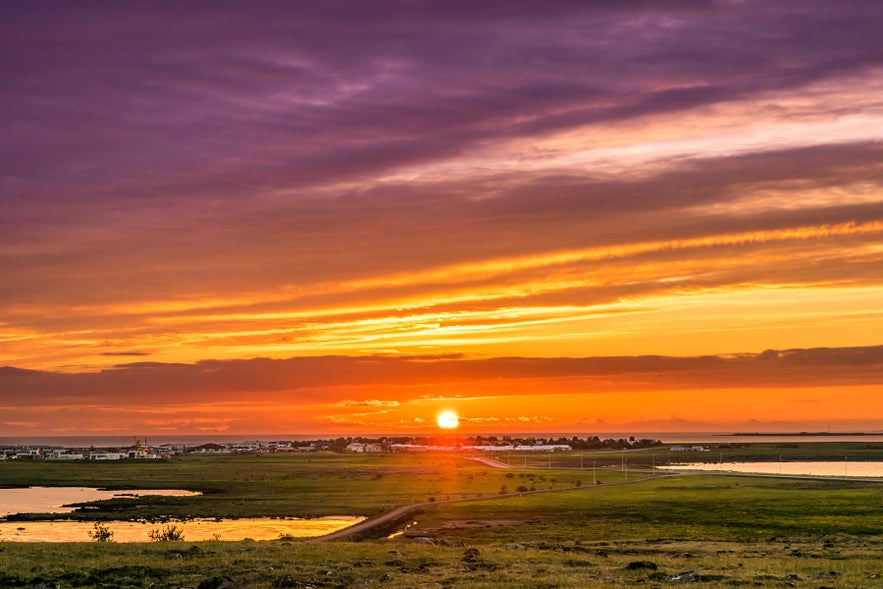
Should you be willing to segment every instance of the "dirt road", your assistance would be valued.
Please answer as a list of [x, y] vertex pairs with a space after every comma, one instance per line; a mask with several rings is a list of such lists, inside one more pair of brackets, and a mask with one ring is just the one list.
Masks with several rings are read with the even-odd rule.
[[[411, 515], [421, 509], [442, 504], [460, 503], [536, 494], [545, 494], [581, 490], [642, 482], [658, 478], [663, 478], [680, 475], [680, 473], [664, 473], [647, 476], [626, 481], [619, 481], [586, 487], [571, 487], [510, 493], [492, 496], [443, 500], [442, 501], [414, 503], [397, 507], [389, 511], [328, 535], [309, 539], [308, 542], [321, 542], [359, 536], [377, 538], [392, 532], [394, 528], [410, 519]], [[475, 460], [493, 468], [512, 468], [511, 466], [491, 459], [474, 457], [463, 457], [471, 460]]]

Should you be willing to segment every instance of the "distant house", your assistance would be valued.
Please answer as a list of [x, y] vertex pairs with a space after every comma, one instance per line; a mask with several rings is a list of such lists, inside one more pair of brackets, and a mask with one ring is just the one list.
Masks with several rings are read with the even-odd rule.
[[700, 445], [686, 446], [676, 445], [670, 447], [670, 451], [675, 452], [684, 452], [693, 451], [697, 452], [708, 451], [708, 449]]
[[381, 444], [361, 443], [354, 442], [346, 446], [346, 450], [350, 452], [365, 453], [376, 453], [383, 452], [383, 447]]
[[572, 447], [568, 445], [546, 444], [536, 444], [534, 445], [519, 445], [514, 448], [515, 451], [546, 452], [572, 451]]
[[429, 450], [429, 447], [424, 445], [408, 444], [391, 444], [389, 449], [393, 452], [425, 452]]
[[106, 451], [104, 452], [90, 452], [89, 456], [89, 460], [101, 461], [114, 460], [121, 460], [127, 457], [127, 454], [124, 452], [116, 452]]
[[151, 459], [157, 459], [158, 457], [157, 453], [151, 449], [135, 448], [127, 450], [126, 454], [128, 459], [138, 459], [142, 460]]
[[40, 449], [29, 449], [25, 450], [20, 450], [15, 453], [11, 457], [11, 459], [22, 460], [36, 460], [42, 458], [42, 453]]
[[212, 443], [207, 443], [202, 445], [194, 447], [189, 450], [190, 453], [201, 454], [221, 454], [229, 452], [226, 447], [218, 444]]
[[73, 453], [68, 450], [58, 449], [51, 451], [45, 455], [45, 459], [51, 461], [67, 461], [82, 460], [86, 457], [81, 453]]
[[260, 441], [243, 441], [228, 445], [227, 449], [235, 453], [259, 453], [265, 451], [267, 449]]

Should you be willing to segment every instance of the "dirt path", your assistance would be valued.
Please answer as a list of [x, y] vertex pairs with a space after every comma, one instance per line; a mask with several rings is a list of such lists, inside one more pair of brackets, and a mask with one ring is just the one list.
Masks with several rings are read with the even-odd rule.
[[462, 457], [462, 458], [480, 463], [493, 468], [500, 468], [507, 469], [514, 468], [514, 466], [500, 461], [492, 458], [482, 457], [466, 457]]
[[[441, 504], [459, 503], [520, 496], [524, 495], [556, 493], [579, 490], [588, 490], [592, 488], [632, 484], [662, 478], [706, 474], [735, 477], [762, 477], [769, 478], [882, 483], [883, 479], [821, 476], [744, 473], [713, 471], [668, 470], [662, 472], [642, 471], [643, 476], [630, 480], [623, 480], [591, 486], [518, 492], [501, 495], [415, 503], [397, 507], [389, 511], [334, 533], [306, 540], [310, 542], [321, 542], [363, 535], [367, 537], [378, 537], [382, 532], [408, 520], [412, 513], [424, 508]], [[515, 467], [491, 458], [481, 457], [460, 457], [475, 461], [492, 468], [510, 469]], [[630, 471], [638, 476], [640, 471]]]
[[[630, 484], [674, 476], [680, 476], [680, 473], [666, 473], [662, 474], [653, 474], [632, 480], [611, 482], [588, 487], [569, 487], [558, 489], [553, 489], [518, 492], [490, 496], [444, 500], [440, 501], [415, 503], [397, 507], [389, 511], [346, 528], [330, 534], [309, 539], [307, 542], [321, 542], [357, 536], [377, 537], [393, 527], [410, 519], [411, 514], [421, 509], [442, 504], [460, 503], [521, 496], [524, 495], [556, 493], [620, 485]], [[475, 460], [494, 468], [512, 468], [511, 466], [491, 459], [471, 457], [467, 459]]]

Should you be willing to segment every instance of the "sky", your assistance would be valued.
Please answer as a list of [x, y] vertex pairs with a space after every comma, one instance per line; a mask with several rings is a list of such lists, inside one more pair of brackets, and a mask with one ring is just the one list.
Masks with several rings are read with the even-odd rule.
[[432, 432], [440, 410], [457, 411], [463, 433], [653, 431], [883, 431], [883, 29], [883, 4], [873, 1], [814, 2], [667, 0], [645, 2], [398, 0], [85, 2], [9, 2], [0, 7], [0, 429], [0, 435], [85, 434], [347, 434]]

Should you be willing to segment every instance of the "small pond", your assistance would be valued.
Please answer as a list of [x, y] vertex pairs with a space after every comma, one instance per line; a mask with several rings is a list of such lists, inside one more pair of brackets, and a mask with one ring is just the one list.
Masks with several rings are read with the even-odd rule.
[[[276, 540], [283, 536], [299, 538], [325, 535], [353, 525], [365, 519], [358, 517], [328, 517], [311, 519], [295, 519], [249, 518], [225, 520], [199, 519], [168, 523], [183, 530], [183, 540], [188, 542], [210, 540], [237, 541], [249, 538], [255, 540]], [[93, 522], [63, 521], [21, 522], [0, 522], [0, 542], [10, 541], [21, 542], [92, 542], [89, 533], [93, 531]], [[162, 529], [165, 524], [121, 521], [112, 521], [104, 523], [112, 533], [114, 542], [149, 542], [149, 531]]]
[[[358, 523], [364, 519], [360, 517], [335, 516], [313, 519], [283, 518], [197, 519], [169, 523], [182, 529], [184, 541], [220, 540], [235, 541], [249, 538], [255, 540], [275, 540], [283, 536], [298, 537], [313, 537], [328, 534]], [[183, 490], [139, 490], [109, 491], [92, 488], [72, 487], [31, 487], [27, 488], [0, 489], [0, 518], [16, 513], [40, 513], [63, 514], [72, 512], [75, 508], [71, 504], [98, 501], [121, 497], [166, 496], [192, 496], [200, 493]], [[0, 521], [0, 541], [37, 542], [92, 542], [89, 533], [93, 531], [93, 522], [63, 520], [18, 522]], [[164, 524], [144, 522], [110, 521], [104, 523], [112, 533], [114, 542], [150, 542], [149, 532], [161, 529]]]
[[201, 494], [193, 491], [164, 489], [112, 491], [80, 487], [29, 487], [27, 488], [18, 488], [0, 489], [0, 517], [18, 513], [71, 513], [75, 508], [71, 504], [106, 500], [121, 497], [168, 496], [193, 496]]

